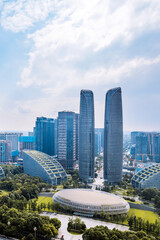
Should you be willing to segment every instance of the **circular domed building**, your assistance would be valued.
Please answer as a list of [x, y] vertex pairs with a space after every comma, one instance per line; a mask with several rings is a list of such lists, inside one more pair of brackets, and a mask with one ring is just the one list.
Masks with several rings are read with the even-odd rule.
[[89, 214], [93, 215], [95, 212], [100, 213], [103, 209], [106, 213], [115, 215], [116, 214], [123, 214], [128, 212], [130, 207], [129, 206], [128, 202], [126, 201], [122, 198], [113, 194], [101, 191], [94, 190], [88, 189], [67, 189], [57, 192], [53, 197], [53, 202], [58, 203], [64, 207], [72, 208], [74, 212], [75, 211], [79, 213]]

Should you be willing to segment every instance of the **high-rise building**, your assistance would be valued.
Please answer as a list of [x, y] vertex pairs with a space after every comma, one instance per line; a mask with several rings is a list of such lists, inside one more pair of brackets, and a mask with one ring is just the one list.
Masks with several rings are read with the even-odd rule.
[[81, 90], [80, 97], [80, 107], [79, 128], [79, 177], [84, 181], [93, 181], [94, 177], [94, 136], [94, 99], [93, 92], [89, 90]]
[[96, 156], [100, 155], [101, 151], [101, 137], [100, 132], [96, 132], [95, 130], [95, 156]]
[[41, 117], [37, 117], [35, 130], [36, 144], [36, 150], [40, 151], [47, 154], [51, 156], [54, 156], [55, 154], [55, 119], [51, 118]]
[[131, 132], [131, 144], [132, 142], [131, 148], [131, 150], [133, 146], [135, 149], [135, 156], [135, 160], [145, 161], [150, 160], [148, 161], [160, 162], [160, 133], [156, 132], [144, 132], [138, 131], [136, 132]]
[[78, 162], [79, 158], [79, 115], [80, 114], [76, 113], [76, 159]]
[[63, 111], [58, 113], [58, 160], [62, 166], [66, 169], [73, 169], [75, 164], [76, 158], [76, 116], [74, 112]]
[[0, 162], [8, 162], [12, 161], [11, 150], [11, 142], [7, 140], [0, 140]]
[[32, 136], [34, 136], [34, 132], [28, 132], [28, 136], [34, 137]]
[[106, 93], [105, 110], [104, 134], [104, 180], [108, 182], [109, 183], [117, 183], [121, 181], [122, 177], [122, 166], [123, 144], [123, 130], [122, 109], [122, 105], [121, 88], [115, 88], [110, 90]]
[[0, 140], [6, 140], [10, 142], [11, 144], [12, 157], [14, 161], [18, 156], [20, 151], [20, 146], [18, 140], [20, 135], [21, 137], [22, 135], [22, 133], [18, 133], [6, 132], [8, 133], [4, 132], [6, 133], [0, 133]]
[[148, 135], [146, 134], [142, 134], [144, 135], [137, 136], [136, 139], [135, 155], [136, 160], [141, 160], [145, 161], [147, 160], [148, 146]]
[[58, 119], [55, 119], [55, 155], [58, 155]]
[[103, 150], [104, 146], [103, 148], [104, 142], [104, 129], [102, 128], [95, 128], [95, 155], [97, 156], [104, 151]]
[[153, 157], [152, 158], [154, 162], [159, 163], [160, 163], [160, 134], [156, 133], [158, 134], [153, 134], [153, 138], [152, 142], [153, 140], [152, 145], [152, 155]]
[[21, 148], [20, 146], [21, 150], [25, 150], [23, 149], [28, 150], [35, 150], [35, 137], [33, 136], [20, 136], [19, 138], [19, 142], [21, 146]]

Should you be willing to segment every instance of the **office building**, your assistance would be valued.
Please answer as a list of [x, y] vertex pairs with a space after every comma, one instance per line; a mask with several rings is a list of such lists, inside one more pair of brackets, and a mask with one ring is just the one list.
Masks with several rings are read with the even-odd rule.
[[137, 136], [136, 139], [136, 143], [135, 154], [136, 160], [141, 160], [145, 161], [147, 160], [148, 146], [148, 136], [146, 135], [140, 135], [142, 136]]
[[58, 155], [58, 119], [55, 119], [55, 145], [54, 143], [55, 147], [55, 155]]
[[104, 147], [104, 129], [102, 128], [95, 128], [95, 156], [96, 156], [100, 155], [103, 151]]
[[75, 164], [76, 158], [76, 114], [73, 112], [63, 111], [58, 113], [58, 160], [64, 168], [65, 169], [73, 169]]
[[34, 132], [28, 132], [28, 136], [33, 137], [34, 136]]
[[22, 136], [22, 133], [12, 133], [8, 132], [6, 133], [0, 133], [0, 140], [6, 140], [10, 142], [11, 143], [12, 159], [15, 160], [19, 155], [20, 149], [19, 140], [18, 142], [19, 136]]
[[158, 132], [156, 135], [156, 133], [152, 135], [152, 151], [153, 161], [157, 163], [160, 163], [160, 135]]
[[20, 136], [19, 139], [20, 146], [21, 150], [26, 149], [31, 150], [35, 150], [35, 137], [33, 136]]
[[79, 159], [79, 115], [80, 114], [76, 113], [76, 160], [78, 163]]
[[104, 180], [109, 183], [117, 183], [121, 181], [122, 177], [122, 166], [123, 144], [123, 130], [122, 109], [122, 105], [121, 88], [115, 88], [110, 90], [109, 90], [106, 95], [105, 108], [105, 112], [104, 133]]
[[94, 137], [94, 99], [93, 92], [89, 90], [81, 90], [80, 97], [80, 106], [79, 127], [79, 176], [81, 180], [89, 182], [94, 180], [94, 144], [95, 146]]
[[3, 163], [4, 163], [12, 161], [11, 148], [11, 142], [6, 140], [0, 140], [0, 162]]
[[36, 150], [40, 151], [47, 154], [51, 156], [54, 156], [55, 154], [55, 119], [43, 117], [37, 117], [35, 129], [36, 145]]
[[132, 151], [130, 152], [132, 156], [133, 158], [134, 156], [135, 160], [139, 160], [145, 162], [148, 160], [149, 161], [158, 162], [156, 163], [160, 162], [160, 133], [156, 132], [142, 132], [138, 131], [140, 132], [131, 132], [131, 141], [132, 145], [131, 146], [131, 151], [133, 147], [134, 149], [135, 147], [135, 157], [132, 153]]

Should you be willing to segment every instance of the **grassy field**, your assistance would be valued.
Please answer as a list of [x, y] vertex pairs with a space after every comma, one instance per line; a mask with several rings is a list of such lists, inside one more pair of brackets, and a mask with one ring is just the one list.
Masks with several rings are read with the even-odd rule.
[[158, 215], [155, 213], [150, 211], [146, 211], [132, 208], [130, 208], [128, 215], [129, 216], [136, 216], [137, 218], [139, 217], [143, 219], [147, 220], [151, 223], [154, 223], [155, 221], [160, 219]]
[[134, 204], [143, 204], [143, 202], [141, 201], [135, 201], [135, 202], [128, 200], [125, 201], [130, 202]]
[[48, 204], [49, 202], [52, 203], [53, 203], [52, 197], [39, 196], [37, 202], [38, 205], [42, 203]]
[[[37, 206], [40, 205], [42, 204], [40, 203], [45, 203], [46, 205], [45, 211], [53, 212], [53, 210], [49, 209], [48, 209], [47, 205], [48, 207], [48, 203], [53, 203], [52, 197], [39, 196], [37, 200], [36, 198], [31, 200], [34, 201], [36, 200], [37, 202]], [[29, 206], [26, 207], [29, 209]], [[44, 211], [44, 210], [45, 209], [41, 210]]]

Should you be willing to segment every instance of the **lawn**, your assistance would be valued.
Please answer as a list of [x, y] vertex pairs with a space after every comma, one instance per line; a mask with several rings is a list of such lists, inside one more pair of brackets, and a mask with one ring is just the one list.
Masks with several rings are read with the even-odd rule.
[[38, 205], [42, 203], [45, 203], [46, 205], [50, 202], [51, 203], [53, 203], [53, 201], [52, 197], [39, 196], [37, 202]]
[[135, 204], [143, 204], [143, 202], [141, 201], [133, 201], [135, 202], [128, 200], [125, 201]]
[[[40, 203], [45, 203], [46, 205], [45, 211], [53, 212], [54, 211], [50, 209], [50, 211], [47, 206], [48, 206], [48, 203], [51, 203], [49, 204], [53, 203], [53, 201], [52, 197], [39, 196], [38, 199], [35, 198], [31, 200], [34, 201], [36, 200], [37, 202], [37, 206], [40, 205], [42, 204]], [[29, 206], [26, 207], [29, 208]], [[43, 210], [44, 212], [44, 209]]]
[[142, 210], [138, 209], [130, 208], [129, 213], [128, 211], [128, 216], [132, 216], [131, 215], [138, 217], [137, 218], [139, 217], [146, 220], [147, 222], [147, 219], [150, 223], [154, 223], [155, 221], [160, 219], [158, 215], [156, 213], [149, 211]]

